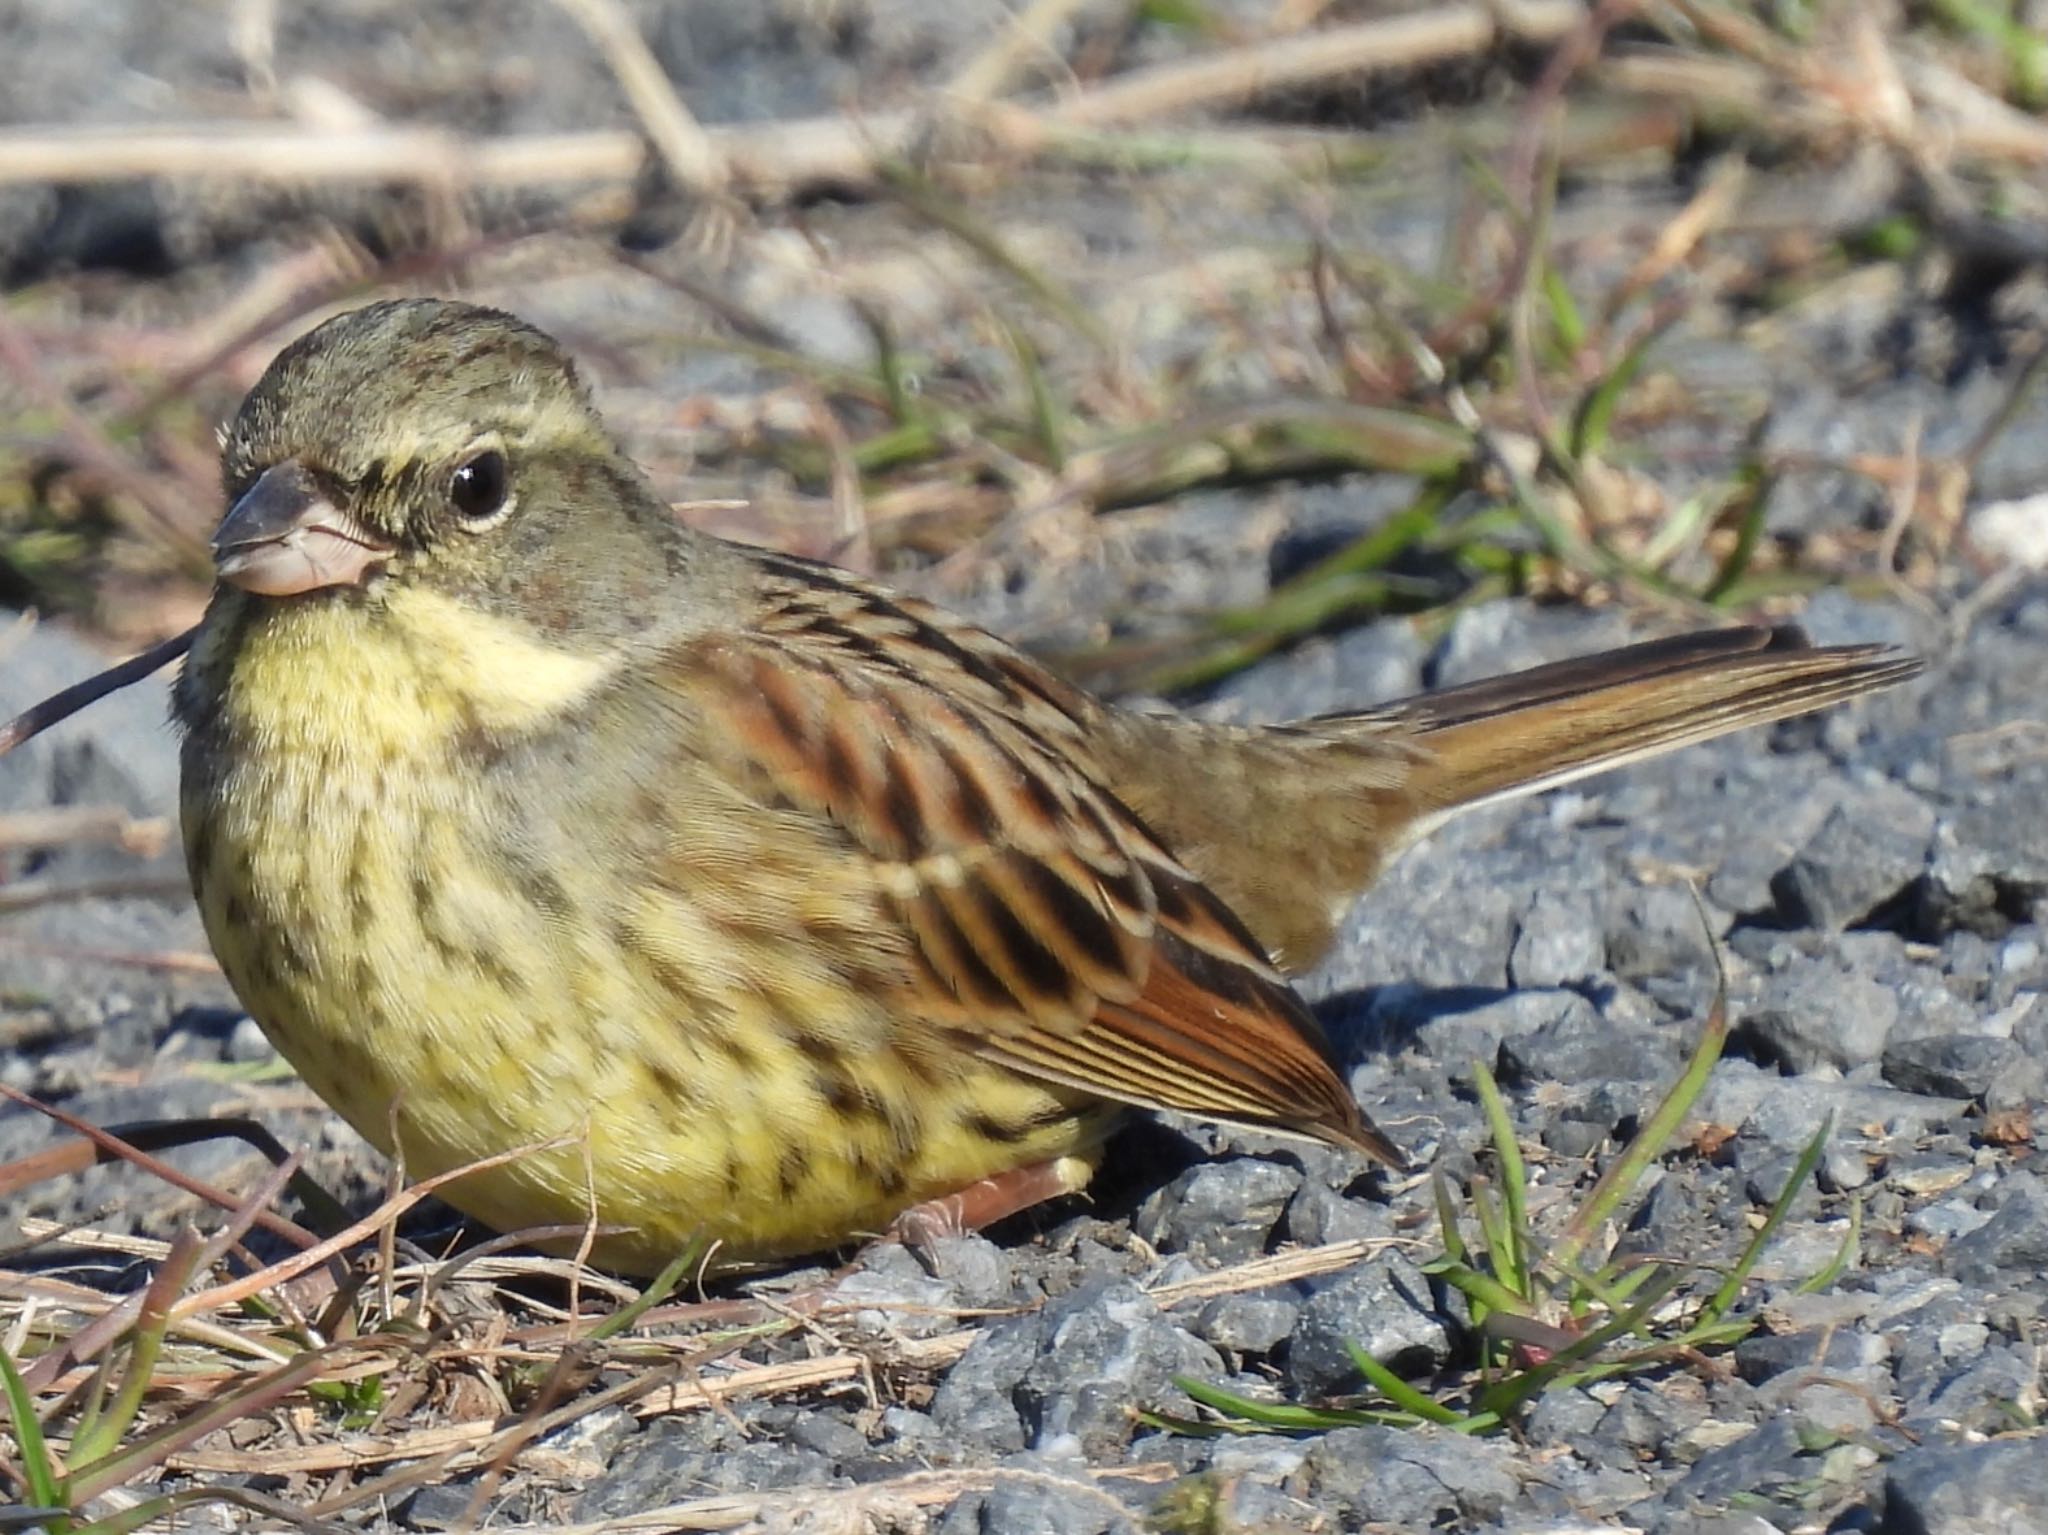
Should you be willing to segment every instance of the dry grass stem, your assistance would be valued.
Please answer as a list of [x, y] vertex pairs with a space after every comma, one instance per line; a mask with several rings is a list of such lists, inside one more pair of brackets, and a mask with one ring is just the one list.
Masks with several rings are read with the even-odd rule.
[[[0, 725], [0, 757], [108, 693], [137, 682], [185, 653], [192, 641], [195, 630], [189, 630], [141, 654], [56, 693]], [[8, 887], [18, 892], [21, 886]]]
[[[635, 182], [645, 165], [642, 137], [621, 131], [473, 138], [429, 128], [371, 129], [353, 132], [210, 125], [141, 135], [122, 130], [19, 130], [0, 134], [0, 183], [75, 184], [147, 177], [234, 178], [278, 184], [383, 183], [485, 187]], [[1364, 73], [1408, 68], [1483, 51], [1504, 34], [1529, 42], [1553, 40], [1584, 21], [1581, 0], [1499, 0], [1493, 5], [1457, 5], [1293, 36], [1187, 61], [1135, 70], [1041, 108], [993, 107], [998, 136], [1014, 148], [1057, 128], [1110, 127], [1235, 105], [1260, 94]], [[678, 115], [648, 133], [684, 184], [778, 198], [829, 182], [864, 183], [905, 151], [923, 128], [922, 113], [895, 112], [700, 129], [660, 79]], [[601, 0], [557, 0], [572, 11], [608, 12]], [[646, 121], [651, 99], [632, 96]], [[973, 106], [972, 94], [953, 104], [955, 113]]]
[[196, 975], [220, 975], [219, 961], [208, 952], [173, 950], [121, 950], [99, 947], [45, 942], [41, 940], [0, 936], [0, 950], [73, 964], [121, 967]]
[[649, 48], [632, 16], [615, 0], [555, 0], [558, 5], [580, 25], [603, 56], [668, 171], [682, 186], [702, 194], [723, 192], [727, 181], [726, 162], [719, 148], [686, 107]]
[[1618, 314], [1633, 299], [1653, 287], [1694, 255], [1704, 240], [1732, 217], [1749, 179], [1746, 162], [1732, 154], [1717, 161], [1698, 192], [1659, 231], [1650, 250], [1633, 267], [1606, 305], [1609, 314]]
[[1154, 1301], [1163, 1308], [1222, 1295], [1243, 1293], [1294, 1282], [1342, 1270], [1389, 1246], [1418, 1245], [1401, 1239], [1352, 1239], [1315, 1247], [1299, 1249], [1263, 1257], [1149, 1291]]
[[1064, 63], [1052, 45], [1053, 36], [1066, 21], [1085, 6], [1090, 0], [1031, 0], [1024, 10], [1010, 16], [1001, 26], [996, 37], [964, 65], [942, 90], [957, 103], [976, 104], [1005, 93], [1024, 69], [1040, 62], [1064, 70]]
[[154, 857], [167, 846], [170, 835], [169, 822], [161, 817], [136, 818], [119, 806], [63, 806], [27, 812], [0, 814], [0, 852], [17, 849], [47, 850], [80, 845], [110, 846], [143, 858]]
[[1578, 0], [1502, 0], [1493, 4], [1444, 4], [1409, 15], [1388, 17], [1276, 39], [1183, 61], [1131, 71], [1048, 108], [1046, 118], [1068, 126], [1104, 126], [1170, 118], [1189, 111], [1233, 106], [1272, 91], [1292, 89], [1364, 73], [1406, 69], [1481, 52], [1505, 36], [1532, 43], [1553, 42], [1584, 22], [1588, 8]]
[[122, 875], [91, 878], [22, 880], [0, 886], [0, 913], [13, 913], [41, 907], [85, 901], [123, 899], [132, 897], [162, 899], [189, 893], [189, 881], [181, 875]]

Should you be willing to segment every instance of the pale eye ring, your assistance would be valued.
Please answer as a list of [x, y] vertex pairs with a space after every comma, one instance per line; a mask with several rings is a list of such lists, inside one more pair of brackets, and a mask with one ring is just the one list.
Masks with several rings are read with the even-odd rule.
[[510, 514], [516, 499], [512, 493], [509, 468], [504, 453], [493, 448], [476, 453], [456, 468], [451, 477], [448, 490], [449, 502], [465, 531], [484, 532], [501, 524]]

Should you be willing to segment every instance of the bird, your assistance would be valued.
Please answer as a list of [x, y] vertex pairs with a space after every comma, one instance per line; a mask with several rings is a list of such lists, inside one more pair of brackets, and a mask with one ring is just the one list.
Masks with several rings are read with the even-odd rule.
[[1292, 978], [1318, 960], [1353, 898], [1395, 857], [1455, 813], [1901, 683], [1920, 663], [1878, 646], [1815, 648], [1793, 627], [1728, 627], [1647, 642], [1345, 714], [1258, 729], [1114, 706], [960, 617], [835, 567], [690, 530], [608, 431], [566, 350], [514, 315], [454, 300], [405, 297], [342, 312], [282, 349], [223, 433], [224, 517], [211, 541], [217, 581], [174, 693], [184, 851], [203, 926], [236, 995], [304, 1082], [411, 1177], [457, 1172], [442, 1197], [502, 1233], [554, 1228], [547, 1245], [642, 1275], [707, 1245], [732, 1266], [781, 1262], [868, 1238], [970, 1229], [1087, 1183], [1123, 1115], [1165, 1109], [1312, 1139], [1398, 1168], [1402, 1151], [1359, 1107]]

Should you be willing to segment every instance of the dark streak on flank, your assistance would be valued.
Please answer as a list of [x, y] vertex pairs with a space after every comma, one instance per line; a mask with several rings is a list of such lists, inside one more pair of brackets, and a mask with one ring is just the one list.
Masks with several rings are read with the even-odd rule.
[[687, 1086], [680, 1074], [665, 1062], [657, 1059], [644, 1059], [642, 1064], [660, 1097], [666, 1102], [679, 1103], [686, 1102], [689, 1096]]
[[792, 1042], [799, 1053], [822, 1070], [843, 1072], [845, 1068], [845, 1053], [836, 1042], [817, 1034], [800, 1030], [793, 1035]]
[[368, 826], [359, 823], [352, 842], [348, 865], [343, 878], [353, 932], [360, 937], [375, 922], [376, 910], [369, 890], [368, 869], [371, 859], [367, 856]]
[[899, 1166], [893, 1161], [877, 1161], [863, 1148], [856, 1152], [853, 1161], [853, 1170], [857, 1179], [875, 1188], [883, 1198], [894, 1199], [900, 1197], [907, 1189], [907, 1179]]
[[1073, 1118], [1073, 1112], [1065, 1103], [1055, 1102], [1035, 1112], [1027, 1120], [1029, 1128], [1036, 1130], [1049, 1128], [1066, 1122]]
[[922, 1051], [904, 1048], [899, 1044], [889, 1051], [891, 1063], [916, 1081], [921, 1088], [932, 1088], [938, 1084], [939, 1074], [934, 1068], [934, 1062]]
[[656, 982], [699, 1022], [715, 1014], [711, 999], [705, 995], [690, 972], [652, 944], [629, 922], [619, 919], [612, 921], [610, 932], [613, 945], [621, 952], [643, 965]]
[[760, 1066], [759, 1058], [753, 1050], [730, 1029], [720, 1029], [712, 1033], [713, 1044], [728, 1060], [737, 1071], [750, 1076], [758, 1074]]
[[497, 948], [489, 945], [474, 945], [470, 950], [471, 963], [511, 1000], [523, 999], [529, 991], [525, 975], [509, 963]]
[[812, 1090], [826, 1107], [841, 1118], [850, 1121], [859, 1120], [890, 1123], [891, 1119], [887, 1109], [850, 1077], [819, 1072], [812, 1077]]
[[800, 1191], [810, 1171], [810, 1161], [808, 1152], [802, 1145], [792, 1145], [785, 1148], [778, 1163], [777, 1174], [778, 1191], [784, 1200], [793, 1200]]
[[574, 908], [566, 888], [560, 879], [539, 864], [520, 860], [515, 867], [515, 886], [530, 904], [549, 917], [565, 918], [573, 914]]
[[273, 955], [282, 969], [298, 977], [310, 976], [312, 968], [310, 959], [289, 923], [278, 923], [270, 930], [275, 943], [257, 946], [257, 953]]
[[1031, 1132], [1031, 1126], [998, 1119], [984, 1112], [976, 1111], [966, 1115], [960, 1123], [967, 1132], [981, 1139], [1003, 1145], [1014, 1145], [1028, 1138]]
[[431, 880], [423, 870], [415, 869], [410, 879], [409, 888], [418, 932], [442, 963], [452, 968], [465, 958], [465, 950], [442, 931], [435, 917], [437, 898]]

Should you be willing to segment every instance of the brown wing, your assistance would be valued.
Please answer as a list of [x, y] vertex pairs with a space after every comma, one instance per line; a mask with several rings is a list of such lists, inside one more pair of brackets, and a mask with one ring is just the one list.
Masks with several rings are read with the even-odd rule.
[[769, 559], [765, 615], [745, 636], [698, 641], [688, 669], [694, 686], [714, 686], [736, 750], [784, 804], [832, 820], [871, 862], [884, 911], [910, 938], [906, 1007], [1013, 1070], [1126, 1102], [1317, 1135], [1399, 1165], [1400, 1153], [1361, 1113], [1329, 1063], [1319, 1026], [1243, 925], [1098, 781], [1085, 746], [1097, 706], [988, 634], [820, 567]]

